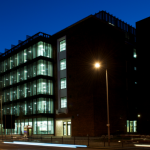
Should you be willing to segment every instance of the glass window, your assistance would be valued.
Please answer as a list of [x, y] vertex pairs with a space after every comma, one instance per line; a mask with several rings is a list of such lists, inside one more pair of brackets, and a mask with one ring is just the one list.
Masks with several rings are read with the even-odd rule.
[[43, 60], [39, 60], [38, 63], [38, 70], [37, 74], [40, 75], [46, 75], [46, 67], [47, 69], [46, 65], [46, 61]]
[[25, 48], [24, 53], [24, 63], [27, 62], [27, 50]]
[[24, 51], [20, 51], [22, 52], [17, 53], [17, 59], [18, 57], [17, 62], [18, 60], [17, 65], [17, 66], [23, 64], [24, 62]]
[[46, 98], [38, 98], [37, 101], [37, 113], [46, 113]]
[[20, 69], [20, 82], [24, 80], [24, 67]]
[[37, 54], [35, 53], [37, 53], [36, 49], [37, 51], [37, 44], [34, 44], [33, 47], [33, 59], [36, 58]]
[[16, 70], [10, 73], [10, 84], [12, 85], [16, 83], [17, 83], [17, 70]]
[[54, 125], [53, 124], [54, 122], [52, 118], [48, 118], [48, 134], [54, 134]]
[[24, 80], [27, 80], [27, 66], [24, 66]]
[[61, 42], [60, 40], [60, 52], [66, 50], [66, 40], [62, 40]]
[[127, 120], [127, 132], [137, 132], [137, 121], [136, 120], [132, 121]]
[[3, 73], [4, 71], [4, 64], [3, 60], [0, 64], [0, 73]]
[[21, 134], [24, 134], [24, 120], [22, 118], [21, 123]]
[[36, 95], [36, 81], [33, 81], [33, 85], [32, 83], [33, 89], [33, 95]]
[[28, 48], [27, 51], [27, 61], [32, 60], [32, 46]]
[[33, 134], [37, 134], [36, 130], [37, 132], [37, 123], [36, 118], [33, 118]]
[[9, 73], [5, 75], [5, 81], [4, 84], [5, 82], [5, 87], [10, 85], [10, 74]]
[[33, 104], [35, 108], [37, 105], [37, 113], [53, 113], [53, 101], [48, 98], [38, 98], [37, 100], [37, 104], [35, 101], [34, 104]]
[[37, 66], [35, 61], [32, 65], [34, 66], [32, 66], [33, 68], [33, 77], [37, 76]]
[[51, 62], [48, 62], [48, 68], [47, 66], [48, 72], [48, 76], [53, 76], [53, 66]]
[[27, 101], [25, 101], [24, 104], [24, 110], [26, 116], [27, 114]]
[[137, 121], [133, 121], [134, 128], [134, 132], [137, 132]]
[[38, 42], [38, 47], [37, 56], [43, 56], [44, 48], [43, 42]]
[[66, 135], [66, 122], [63, 122], [63, 135]]
[[134, 70], [137, 70], [137, 67], [134, 67]]
[[17, 98], [17, 87], [14, 87], [13, 90], [13, 100], [16, 100]]
[[17, 82], [20, 82], [20, 69], [18, 69], [17, 72]]
[[21, 102], [20, 105], [20, 117], [24, 117], [22, 116], [25, 115], [25, 107], [24, 102]]
[[137, 84], [137, 82], [134, 83]]
[[62, 78], [61, 81], [61, 89], [67, 88], [66, 87], [66, 78]]
[[41, 118], [37, 118], [38, 132], [38, 134], [47, 134], [47, 129], [48, 131], [47, 127], [48, 129], [47, 118], [45, 117]]
[[134, 130], [133, 126], [134, 127], [133, 125], [133, 121], [130, 121], [130, 132], [133, 132]]
[[27, 76], [28, 80], [30, 78], [32, 78], [33, 72], [32, 73], [33, 69], [33, 65], [31, 64], [27, 66]]
[[37, 56], [44, 56], [50, 58], [52, 58], [52, 49], [51, 44], [49, 44], [41, 41], [39, 42], [38, 43]]
[[61, 99], [61, 108], [66, 108], [67, 106], [67, 99], [68, 98], [64, 97], [62, 98]]
[[66, 69], [66, 59], [64, 59], [60, 61], [60, 70], [62, 70]]
[[31, 115], [32, 113], [32, 107], [33, 109], [32, 104], [32, 100], [29, 101], [28, 99], [27, 104], [27, 115]]
[[133, 49], [133, 58], [137, 58], [137, 56], [136, 49]]
[[13, 88], [10, 88], [10, 101], [13, 101]]
[[14, 134], [17, 134], [17, 126], [18, 124], [16, 119], [15, 121], [15, 125]]
[[67, 122], [67, 131], [69, 132], [67, 132], [70, 137], [71, 133], [71, 122]]
[[53, 85], [52, 81], [44, 79], [41, 79], [37, 80], [37, 94], [44, 94], [53, 95]]
[[47, 47], [48, 51], [46, 56], [50, 58], [52, 58], [52, 48], [51, 44], [48, 44]]
[[35, 98], [33, 101], [33, 114], [36, 114], [37, 112], [37, 103]]
[[28, 82], [30, 83], [27, 83], [27, 95], [28, 97], [32, 96], [32, 91], [33, 93], [32, 88], [32, 82]]

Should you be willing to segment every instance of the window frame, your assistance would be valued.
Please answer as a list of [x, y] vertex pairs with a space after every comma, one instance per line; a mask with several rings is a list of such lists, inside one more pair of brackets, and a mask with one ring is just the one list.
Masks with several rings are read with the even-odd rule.
[[[61, 108], [67, 108], [67, 97], [61, 97]], [[63, 104], [62, 102], [63, 100]]]
[[[63, 78], [60, 79], [60, 89], [66, 89], [67, 87], [66, 78], [67, 77]], [[65, 82], [63, 87], [62, 83], [63, 79], [64, 79]]]
[[[60, 70], [64, 70], [66, 69], [66, 62], [66, 58], [62, 59], [60, 61]], [[65, 60], [65, 65], [62, 65], [63, 67], [61, 67], [61, 62], [63, 62], [61, 61]], [[61, 68], [62, 68], [63, 69], [61, 69]], [[65, 67], [64, 67], [64, 66], [65, 66]]]
[[[66, 49], [66, 39], [62, 39], [64, 40], [59, 41], [59, 46], [60, 52], [67, 50]], [[62, 42], [65, 41], [62, 45], [65, 44], [65, 45], [61, 47], [61, 42]]]

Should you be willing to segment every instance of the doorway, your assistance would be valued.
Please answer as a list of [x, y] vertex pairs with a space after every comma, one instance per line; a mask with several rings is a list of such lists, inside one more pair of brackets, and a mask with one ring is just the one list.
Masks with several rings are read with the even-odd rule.
[[28, 129], [28, 136], [32, 136], [32, 129]]
[[67, 122], [67, 127], [68, 133], [67, 131], [68, 134], [66, 135], [70, 136], [71, 134], [71, 122]]

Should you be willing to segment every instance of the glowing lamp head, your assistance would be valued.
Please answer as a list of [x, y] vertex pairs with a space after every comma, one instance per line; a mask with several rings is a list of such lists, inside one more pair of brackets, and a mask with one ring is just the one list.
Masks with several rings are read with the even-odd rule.
[[95, 65], [96, 68], [99, 68], [100, 66], [99, 62], [98, 64], [97, 62]]

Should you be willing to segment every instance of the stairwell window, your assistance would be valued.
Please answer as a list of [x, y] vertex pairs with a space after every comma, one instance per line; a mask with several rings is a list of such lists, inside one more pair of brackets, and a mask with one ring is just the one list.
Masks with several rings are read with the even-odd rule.
[[62, 70], [66, 69], [66, 59], [64, 59], [60, 61], [60, 70]]
[[65, 89], [66, 87], [66, 78], [62, 78], [61, 81], [61, 89]]
[[63, 51], [67, 50], [66, 49], [66, 40], [62, 40], [61, 42], [60, 40], [60, 52]]
[[67, 106], [67, 99], [68, 98], [64, 97], [62, 98], [61, 99], [61, 108], [66, 108]]
[[137, 67], [134, 67], [134, 70], [137, 70]]
[[136, 49], [133, 49], [133, 58], [137, 58], [137, 56]]

